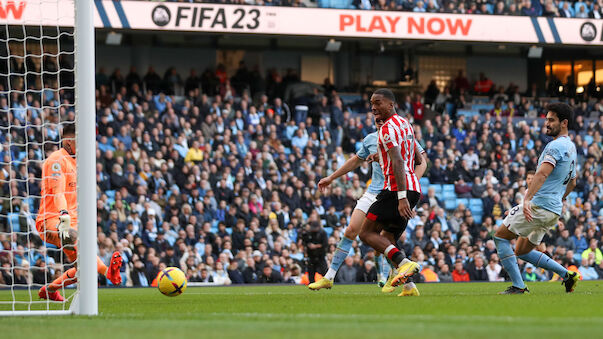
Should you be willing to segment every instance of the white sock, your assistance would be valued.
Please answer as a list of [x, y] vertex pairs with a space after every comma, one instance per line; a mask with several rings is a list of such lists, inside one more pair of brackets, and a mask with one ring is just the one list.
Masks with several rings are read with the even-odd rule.
[[330, 267], [324, 277], [329, 280], [334, 280], [334, 276], [335, 278], [336, 274], [338, 272], [331, 268]]
[[397, 248], [393, 245], [389, 245], [385, 250], [383, 254], [387, 257], [389, 257], [389, 252], [394, 249], [395, 249]]
[[404, 258], [400, 263], [398, 267], [398, 268], [407, 263], [411, 261], [407, 258]]

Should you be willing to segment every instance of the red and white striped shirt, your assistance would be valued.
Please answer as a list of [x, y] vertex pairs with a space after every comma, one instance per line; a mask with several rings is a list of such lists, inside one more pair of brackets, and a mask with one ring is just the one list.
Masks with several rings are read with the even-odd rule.
[[380, 164], [385, 178], [384, 185], [384, 189], [392, 191], [400, 191], [405, 190], [403, 187], [399, 187], [395, 179], [392, 163], [387, 151], [394, 147], [399, 146], [404, 164], [406, 178], [406, 190], [410, 191], [421, 192], [420, 184], [414, 172], [415, 162], [415, 144], [416, 142], [412, 125], [404, 118], [396, 114], [386, 121], [379, 131], [379, 136], [378, 141]]

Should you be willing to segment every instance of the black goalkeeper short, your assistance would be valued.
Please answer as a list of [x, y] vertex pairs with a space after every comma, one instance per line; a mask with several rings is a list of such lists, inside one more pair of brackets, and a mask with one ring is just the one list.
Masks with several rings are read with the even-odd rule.
[[[400, 215], [398, 209], [398, 199], [396, 191], [382, 190], [377, 196], [376, 200], [369, 209], [366, 217], [383, 225], [384, 230], [393, 234], [399, 238], [406, 228], [408, 220]], [[407, 197], [411, 210], [416, 206], [420, 198], [420, 193], [415, 191], [407, 191]]]

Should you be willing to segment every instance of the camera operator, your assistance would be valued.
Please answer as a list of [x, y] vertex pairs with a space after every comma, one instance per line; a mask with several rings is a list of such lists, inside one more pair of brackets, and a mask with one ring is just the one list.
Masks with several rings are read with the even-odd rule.
[[318, 221], [311, 221], [305, 228], [302, 233], [302, 240], [306, 250], [307, 263], [309, 279], [310, 283], [314, 282], [314, 278], [316, 271], [322, 275], [326, 273], [328, 267], [325, 258], [326, 252], [328, 245], [328, 236]]

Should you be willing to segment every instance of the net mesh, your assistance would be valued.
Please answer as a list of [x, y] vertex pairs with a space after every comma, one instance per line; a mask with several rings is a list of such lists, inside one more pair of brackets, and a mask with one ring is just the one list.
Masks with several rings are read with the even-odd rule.
[[0, 3], [0, 17], [4, 15], [0, 29], [0, 311], [66, 310], [77, 291], [77, 284], [71, 285], [76, 288], [61, 288], [61, 293], [65, 298], [65, 302], [54, 302], [38, 298], [38, 290], [52, 281], [75, 264], [67, 259], [61, 247], [46, 243], [42, 240], [36, 226], [40, 204], [44, 197], [41, 193], [42, 183], [42, 164], [50, 154], [61, 147], [61, 128], [75, 120], [74, 87], [74, 27], [62, 27], [66, 23], [73, 22], [73, 1], [54, 0], [2, 1]]

